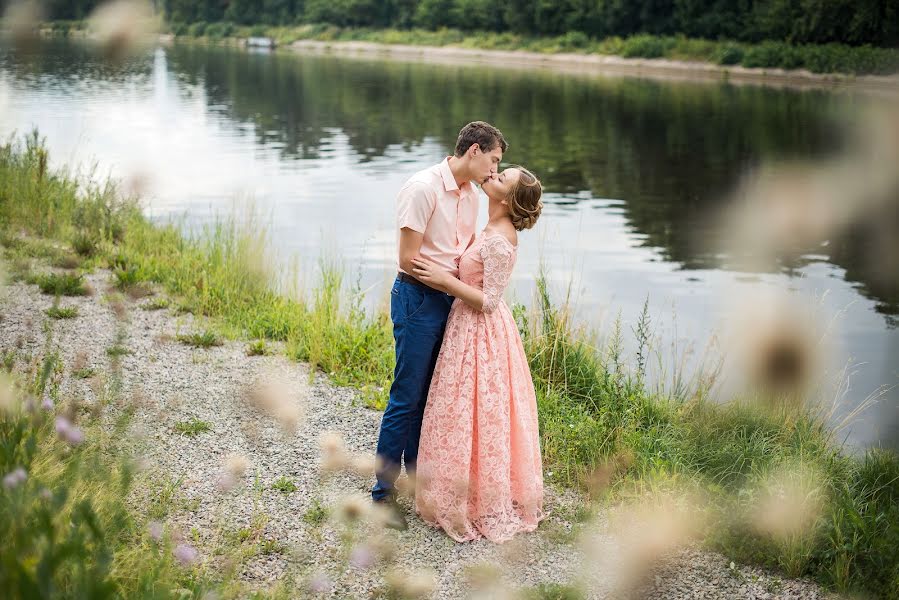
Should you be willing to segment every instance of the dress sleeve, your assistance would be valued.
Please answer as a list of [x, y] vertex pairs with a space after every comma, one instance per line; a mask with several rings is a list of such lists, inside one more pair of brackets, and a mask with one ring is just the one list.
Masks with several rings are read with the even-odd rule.
[[492, 235], [485, 239], [479, 250], [484, 266], [483, 286], [484, 300], [482, 310], [486, 313], [492, 313], [502, 300], [504, 291], [511, 276], [515, 261], [515, 250], [511, 243], [501, 235]]

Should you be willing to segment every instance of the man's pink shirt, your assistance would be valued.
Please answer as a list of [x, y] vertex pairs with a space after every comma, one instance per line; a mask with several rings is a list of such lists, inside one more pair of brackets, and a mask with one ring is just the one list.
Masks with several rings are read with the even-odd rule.
[[398, 230], [407, 227], [424, 235], [419, 255], [432, 261], [458, 277], [458, 263], [460, 257], [469, 244], [475, 231], [478, 209], [478, 193], [474, 184], [468, 181], [460, 190], [450, 169], [448, 157], [438, 164], [418, 172], [406, 182], [397, 197], [397, 218]]

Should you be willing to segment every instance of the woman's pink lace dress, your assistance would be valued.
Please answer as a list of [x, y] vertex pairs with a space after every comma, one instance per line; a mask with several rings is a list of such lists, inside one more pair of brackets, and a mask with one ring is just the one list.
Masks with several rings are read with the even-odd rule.
[[516, 247], [500, 234], [482, 232], [460, 258], [460, 280], [484, 291], [483, 311], [476, 310], [456, 298], [449, 314], [445, 335], [432, 379], [423, 419], [417, 466], [415, 510], [426, 523], [443, 528], [449, 536], [460, 542], [485, 537], [494, 542], [505, 542], [521, 531], [533, 531], [543, 517], [543, 483], [536, 399], [533, 383], [516, 323], [502, 296], [515, 263]]

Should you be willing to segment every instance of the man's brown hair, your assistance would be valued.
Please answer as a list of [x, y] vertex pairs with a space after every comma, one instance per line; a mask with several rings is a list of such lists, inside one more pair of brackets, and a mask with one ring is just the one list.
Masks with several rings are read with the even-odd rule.
[[469, 123], [460, 130], [455, 149], [455, 157], [462, 157], [474, 143], [478, 144], [480, 149], [484, 152], [490, 152], [498, 146], [504, 154], [509, 147], [500, 130], [488, 123], [483, 121], [475, 121]]

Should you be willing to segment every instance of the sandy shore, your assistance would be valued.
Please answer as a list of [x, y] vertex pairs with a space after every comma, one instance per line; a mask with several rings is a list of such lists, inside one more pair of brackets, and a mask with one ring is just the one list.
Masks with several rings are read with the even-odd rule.
[[839, 74], [819, 74], [804, 70], [767, 69], [726, 66], [696, 61], [682, 61], [663, 59], [640, 59], [606, 55], [567, 53], [548, 54], [524, 51], [482, 50], [466, 48], [384, 44], [368, 42], [332, 42], [300, 40], [288, 46], [291, 50], [302, 53], [330, 54], [366, 58], [372, 57], [445, 64], [481, 64], [496, 67], [526, 69], [536, 68], [569, 73], [639, 77], [670, 80], [743, 83], [795, 88], [849, 89], [880, 94], [899, 94], [899, 74], [888, 76], [858, 76]]

